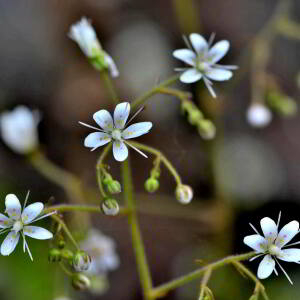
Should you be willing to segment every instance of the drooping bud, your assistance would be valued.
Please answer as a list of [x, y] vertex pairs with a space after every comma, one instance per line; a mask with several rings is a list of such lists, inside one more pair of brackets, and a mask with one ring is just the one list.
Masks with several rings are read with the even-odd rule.
[[68, 249], [63, 249], [59, 252], [61, 253], [61, 257], [67, 260], [68, 260], [69, 263], [72, 264], [73, 257], [74, 255], [72, 251]]
[[77, 273], [72, 276], [72, 285], [75, 289], [80, 290], [84, 290], [90, 287], [90, 279], [85, 275], [81, 273]]
[[59, 249], [53, 248], [49, 250], [48, 257], [49, 262], [57, 262], [61, 261], [61, 251]]
[[208, 140], [212, 139], [215, 137], [216, 133], [216, 128], [214, 124], [209, 120], [205, 119], [201, 120], [198, 123], [198, 127], [197, 125], [198, 132], [203, 139]]
[[105, 215], [112, 216], [116, 216], [119, 212], [119, 207], [118, 202], [114, 199], [110, 198], [105, 200], [104, 200], [101, 205], [102, 210]]
[[59, 239], [58, 245], [59, 249], [63, 249], [65, 247], [66, 243], [62, 238], [60, 241]]
[[159, 187], [159, 181], [157, 179], [150, 177], [151, 178], [147, 179], [144, 185], [146, 191], [150, 192], [148, 193], [153, 193], [157, 191]]
[[72, 264], [74, 268], [77, 272], [83, 272], [88, 270], [90, 266], [91, 262], [91, 257], [84, 251], [77, 251], [73, 257]]
[[201, 110], [195, 109], [191, 111], [188, 114], [188, 120], [190, 124], [195, 126], [196, 125], [201, 121], [202, 118], [203, 120], [203, 114], [199, 111]]
[[251, 104], [247, 111], [247, 119], [248, 123], [254, 127], [263, 127], [267, 126], [270, 122], [272, 118], [272, 114], [268, 107], [263, 104], [257, 103], [253, 103], [255, 104]]
[[267, 95], [267, 102], [271, 109], [279, 114], [284, 117], [289, 117], [294, 116], [297, 112], [297, 104], [295, 100], [279, 92], [273, 91]]
[[178, 185], [175, 191], [176, 199], [182, 204], [186, 204], [190, 203], [193, 197], [193, 191], [191, 187], [190, 186], [181, 184], [182, 185]]
[[121, 185], [117, 180], [113, 180], [107, 183], [107, 189], [110, 194], [116, 194], [121, 192]]

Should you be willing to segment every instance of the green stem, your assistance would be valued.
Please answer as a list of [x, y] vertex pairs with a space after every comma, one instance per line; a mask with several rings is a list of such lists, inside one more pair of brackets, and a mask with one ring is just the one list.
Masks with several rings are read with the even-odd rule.
[[126, 203], [129, 210], [128, 215], [128, 222], [131, 230], [132, 242], [135, 253], [140, 279], [142, 286], [145, 300], [150, 298], [148, 296], [152, 288], [152, 282], [150, 272], [147, 261], [146, 257], [143, 243], [139, 226], [136, 212], [136, 208], [133, 194], [133, 190], [132, 177], [128, 157], [128, 159], [123, 162], [122, 166], [122, 170], [124, 190], [124, 194]]
[[66, 268], [66, 267], [63, 262], [60, 262], [59, 264], [61, 268], [67, 276], [68, 276], [72, 277], [74, 274]]
[[294, 21], [290, 20], [286, 17], [287, 18], [283, 18], [277, 22], [277, 29], [280, 34], [288, 38], [294, 39], [296, 40], [300, 40], [300, 24]]
[[210, 267], [204, 274], [202, 281], [201, 280], [200, 291], [199, 300], [203, 300], [203, 299], [205, 295], [204, 292], [205, 294], [205, 289], [209, 280], [211, 276], [212, 271]]
[[119, 101], [118, 96], [113, 85], [113, 83], [110, 77], [110, 76], [107, 71], [103, 71], [102, 73], [101, 71], [101, 75], [104, 82], [110, 95], [112, 100], [113, 100], [114, 104], [118, 104]]
[[207, 270], [211, 269], [211, 271], [232, 263], [236, 261], [241, 261], [246, 260], [252, 257], [257, 254], [254, 252], [249, 252], [251, 253], [241, 254], [242, 255], [229, 256], [201, 268], [192, 272], [182, 276], [169, 282], [152, 289], [149, 295], [150, 299], [155, 299], [161, 297], [162, 297], [168, 293], [168, 292], [177, 288], [200, 277], [207, 272]]
[[[98, 205], [79, 205], [59, 204], [61, 205], [56, 205], [45, 208], [43, 211], [44, 214], [49, 213], [53, 211], [66, 212], [76, 211], [85, 212], [100, 213], [102, 212], [100, 206]], [[119, 216], [120, 215], [125, 215], [128, 213], [128, 209], [126, 208], [120, 208]]]
[[154, 86], [153, 88], [146, 92], [135, 100], [131, 105], [131, 108], [132, 110], [146, 103], [147, 100], [154, 95], [158, 93], [160, 88], [168, 86], [175, 82], [179, 79], [180, 75], [181, 74], [176, 74], [176, 75], [169, 78], [164, 81], [158, 85]]
[[182, 183], [181, 179], [179, 175], [174, 167], [168, 159], [158, 150], [149, 146], [136, 142], [130, 141], [132, 142], [127, 142], [130, 144], [140, 149], [150, 153], [156, 155], [169, 171], [174, 178], [176, 182], [177, 185], [181, 185]]
[[99, 158], [96, 166], [96, 170], [97, 180], [100, 192], [104, 199], [105, 197], [106, 199], [107, 195], [104, 189], [102, 181], [102, 174], [101, 174], [104, 168], [103, 166], [103, 162], [111, 149], [112, 145], [112, 143], [109, 143], [105, 148]]
[[57, 222], [61, 225], [61, 227], [70, 240], [73, 244], [76, 249], [79, 250], [80, 250], [80, 248], [77, 243], [73, 236], [72, 235], [64, 221], [59, 217], [55, 215], [50, 216]]

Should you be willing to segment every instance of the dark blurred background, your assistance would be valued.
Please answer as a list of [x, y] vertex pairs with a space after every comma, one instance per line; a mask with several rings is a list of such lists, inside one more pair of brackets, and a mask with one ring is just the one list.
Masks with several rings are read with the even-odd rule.
[[[88, 185], [97, 188], [94, 167], [100, 151], [90, 153], [83, 145], [83, 140], [88, 131], [77, 124], [79, 120], [92, 124], [92, 114], [102, 108], [113, 110], [113, 105], [97, 71], [92, 68], [76, 44], [67, 37], [70, 25], [85, 16], [91, 19], [103, 47], [115, 60], [121, 74], [115, 82], [122, 100], [131, 101], [159, 81], [172, 75], [174, 67], [181, 65], [172, 56], [172, 50], [183, 47], [182, 34], [197, 32], [208, 38], [212, 32], [216, 32], [216, 40], [227, 39], [231, 42], [231, 48], [223, 63], [240, 65], [231, 82], [215, 83], [218, 100], [210, 98], [203, 84], [178, 86], [193, 93], [195, 103], [217, 122], [217, 136], [214, 142], [205, 142], [180, 113], [180, 101], [164, 95], [155, 96], [138, 119], [152, 121], [154, 126], [150, 133], [139, 140], [162, 150], [178, 170], [184, 182], [192, 186], [196, 196], [190, 206], [181, 206], [174, 198], [175, 183], [164, 168], [162, 173], [159, 193], [148, 196], [142, 187], [149, 176], [152, 160], [145, 161], [140, 155], [132, 152], [134, 182], [141, 211], [141, 224], [154, 284], [158, 285], [197, 267], [194, 259], [203, 259], [205, 263], [232, 253], [241, 253], [251, 250], [242, 243], [244, 236], [251, 233], [248, 221], [258, 226], [260, 219], [266, 215], [276, 220], [279, 210], [283, 213], [282, 224], [293, 219], [299, 220], [300, 182], [300, 166], [299, 115], [289, 119], [275, 118], [266, 129], [252, 129], [246, 121], [245, 114], [250, 101], [249, 45], [271, 16], [277, 3], [273, 0], [232, 0], [222, 1], [188, 0], [142, 1], [124, 0], [48, 1], [20, 0], [10, 1], [0, 0], [0, 111], [10, 109], [20, 103], [42, 111], [43, 118], [39, 128], [41, 144], [48, 158], [78, 176]], [[57, 284], [58, 278], [64, 278], [64, 292], [72, 299], [142, 299], [141, 292], [125, 218], [110, 219], [92, 215], [93, 225], [116, 240], [121, 266], [109, 274], [110, 288], [103, 296], [73, 292], [67, 278], [47, 262], [47, 243], [31, 242], [35, 259], [33, 264], [21, 252], [21, 245], [9, 258], [1, 257], [0, 284], [1, 299], [53, 299], [58, 295]], [[31, 201], [45, 201], [54, 195], [57, 203], [71, 201], [61, 189], [40, 175], [24, 158], [13, 153], [1, 141], [0, 148], [0, 196], [4, 204], [5, 194], [13, 192], [23, 199], [28, 189], [32, 190]], [[299, 90], [296, 80], [300, 65], [299, 54], [300, 42], [279, 36], [274, 41], [268, 68], [286, 94], [298, 100]], [[254, 286], [238, 274], [231, 266], [216, 271], [209, 285], [213, 290], [217, 299], [248, 299]], [[297, 299], [300, 291], [300, 268], [286, 263], [285, 267], [296, 284], [291, 287], [282, 273], [279, 277], [273, 276], [264, 282], [271, 299]], [[200, 280], [169, 294], [166, 299], [197, 299]], [[291, 18], [300, 22], [300, 2], [294, 0]], [[108, 162], [116, 179], [121, 180], [118, 164], [111, 157]], [[255, 272], [258, 264], [255, 260], [249, 267]]]

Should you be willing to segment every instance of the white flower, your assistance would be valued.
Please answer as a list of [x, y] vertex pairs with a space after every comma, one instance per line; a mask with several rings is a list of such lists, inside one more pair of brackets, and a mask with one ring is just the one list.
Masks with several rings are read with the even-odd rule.
[[90, 275], [96, 275], [103, 274], [109, 271], [114, 270], [118, 267], [120, 263], [119, 258], [115, 250], [116, 246], [114, 240], [111, 238], [102, 234], [102, 232], [95, 228], [89, 230], [86, 238], [81, 242], [80, 247], [86, 251], [91, 257], [91, 263], [89, 269], [85, 272]]
[[14, 151], [20, 154], [26, 154], [32, 151], [38, 147], [38, 135], [37, 126], [40, 120], [40, 114], [36, 111], [32, 111], [24, 106], [17, 106], [13, 111], [9, 112], [4, 112], [0, 114], [0, 129], [2, 138], [5, 143]]
[[237, 66], [230, 65], [224, 66], [216, 63], [223, 58], [228, 51], [230, 46], [229, 41], [225, 40], [219, 41], [212, 47], [211, 47], [214, 37], [214, 33], [208, 42], [200, 35], [196, 33], [192, 33], [189, 37], [192, 47], [189, 42], [185, 37], [185, 41], [189, 49], [178, 49], [173, 52], [173, 56], [191, 66], [187, 68], [177, 68], [178, 71], [184, 71], [180, 77], [180, 81], [187, 83], [193, 83], [203, 78], [204, 83], [213, 97], [215, 98], [216, 95], [212, 87], [212, 80], [219, 81], [229, 80], [233, 75], [230, 70], [237, 69]]
[[175, 195], [177, 200], [182, 204], [186, 204], [190, 203], [193, 197], [193, 191], [191, 187], [190, 186], [181, 184], [182, 185], [178, 185], [175, 191]]
[[84, 146], [87, 147], [92, 148], [91, 151], [112, 141], [113, 143], [113, 152], [114, 158], [118, 161], [124, 161], [128, 156], [128, 148], [125, 146], [127, 145], [133, 148], [142, 155], [147, 158], [145, 154], [133, 146], [125, 140], [140, 136], [148, 133], [152, 126], [152, 122], [141, 122], [133, 124], [125, 128], [141, 110], [141, 109], [137, 111], [131, 119], [126, 123], [130, 112], [130, 105], [128, 102], [124, 102], [117, 105], [115, 109], [113, 119], [110, 113], [106, 110], [101, 110], [93, 114], [93, 118], [97, 124], [101, 127], [101, 129], [91, 126], [82, 122], [79, 122], [80, 124], [98, 131], [90, 134], [85, 138], [84, 142]]
[[270, 110], [264, 105], [259, 103], [255, 103], [251, 105], [250, 106], [247, 111], [247, 120], [249, 123], [251, 125], [255, 127], [263, 127], [267, 126], [270, 122], [272, 118], [272, 114]]
[[289, 242], [296, 236], [299, 231], [299, 221], [291, 221], [278, 232], [281, 213], [279, 213], [277, 224], [271, 219], [267, 217], [263, 218], [260, 222], [263, 233], [262, 237], [252, 224], [250, 225], [256, 233], [256, 234], [244, 237], [244, 243], [256, 251], [258, 255], [249, 260], [252, 260], [261, 256], [265, 256], [259, 265], [257, 275], [259, 279], [264, 279], [270, 276], [273, 271], [278, 274], [275, 267], [275, 261], [292, 285], [293, 284], [288, 275], [279, 262], [278, 259], [286, 262], [291, 262], [300, 263], [300, 249], [292, 248], [284, 249], [284, 248], [295, 245], [300, 243], [300, 242], [293, 243], [288, 245]]
[[77, 43], [85, 55], [90, 59], [95, 60], [93, 64], [97, 68], [108, 68], [110, 72], [112, 77], [116, 77], [120, 74], [113, 60], [110, 55], [105, 52], [102, 48], [98, 39], [95, 31], [90, 22], [84, 17], [81, 20], [71, 26], [69, 33], [69, 37]]
[[20, 235], [23, 237], [23, 249], [24, 253], [27, 250], [32, 261], [33, 259], [25, 238], [25, 236], [41, 240], [50, 239], [54, 236], [52, 233], [45, 229], [40, 227], [29, 225], [32, 223], [55, 213], [55, 211], [37, 218], [43, 210], [44, 206], [42, 202], [36, 202], [31, 204], [26, 207], [26, 203], [28, 199], [29, 193], [28, 191], [24, 204], [23, 211], [22, 210], [21, 205], [17, 197], [13, 194], [8, 194], [5, 199], [6, 212], [9, 217], [8, 217], [0, 213], [0, 234], [5, 234], [3, 233], [9, 232], [8, 234], [2, 243], [1, 248], [1, 255], [7, 256], [11, 254], [14, 250], [19, 241]]

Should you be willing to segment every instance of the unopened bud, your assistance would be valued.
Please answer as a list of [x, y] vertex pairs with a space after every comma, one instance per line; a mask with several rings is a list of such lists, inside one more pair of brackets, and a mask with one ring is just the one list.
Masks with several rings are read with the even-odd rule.
[[268, 94], [267, 99], [268, 103], [271, 108], [272, 109], [279, 114], [284, 117], [288, 117], [293, 116], [296, 114], [297, 110], [297, 104], [295, 100], [285, 95], [278, 92], [273, 91]]
[[146, 191], [150, 192], [148, 193], [153, 193], [158, 190], [159, 186], [159, 181], [157, 179], [153, 178], [148, 178], [150, 179], [147, 179], [144, 185]]
[[118, 202], [114, 199], [110, 198], [105, 200], [104, 200], [101, 205], [102, 210], [105, 215], [114, 216], [118, 214], [119, 212], [119, 207]]
[[106, 173], [104, 178], [103, 179], [103, 184], [108, 185], [112, 180], [113, 182], [113, 179], [111, 175], [107, 173]]
[[272, 118], [272, 114], [268, 107], [267, 107], [263, 104], [257, 103], [253, 103], [255, 104], [251, 104], [247, 111], [247, 119], [248, 123], [254, 127], [263, 127], [267, 126], [270, 122]]
[[90, 287], [90, 280], [86, 275], [79, 273], [77, 273], [72, 276], [72, 285], [75, 289], [80, 290], [84, 290]]
[[48, 258], [49, 262], [57, 262], [61, 261], [61, 251], [59, 249], [53, 248], [49, 250]]
[[73, 257], [73, 259], [72, 264], [74, 268], [77, 272], [81, 272], [86, 271], [89, 269], [91, 262], [91, 258], [86, 252], [82, 251], [77, 251]]
[[251, 300], [258, 300], [258, 294], [254, 294], [248, 299]]
[[59, 249], [63, 249], [64, 248], [66, 243], [65, 242], [64, 240], [60, 240], [58, 243], [58, 245]]
[[197, 125], [202, 118], [203, 120], [203, 114], [197, 109], [190, 111], [188, 115], [188, 120], [191, 125]]
[[205, 119], [201, 120], [198, 123], [198, 132], [203, 139], [208, 140], [212, 139], [215, 137], [216, 133], [216, 128], [214, 124], [209, 120]]
[[181, 204], [186, 204], [190, 203], [193, 197], [193, 191], [191, 187], [190, 186], [181, 184], [182, 185], [178, 185], [175, 192], [176, 198]]
[[110, 194], [116, 194], [121, 192], [121, 185], [117, 180], [114, 180], [110, 181], [107, 185], [107, 189]]
[[181, 104], [181, 109], [182, 113], [188, 112], [192, 110], [193, 110], [194, 106], [194, 104], [190, 101], [182, 101]]
[[59, 252], [61, 253], [61, 257], [67, 260], [71, 263], [72, 263], [73, 257], [73, 252], [71, 250], [67, 249], [63, 249]]

